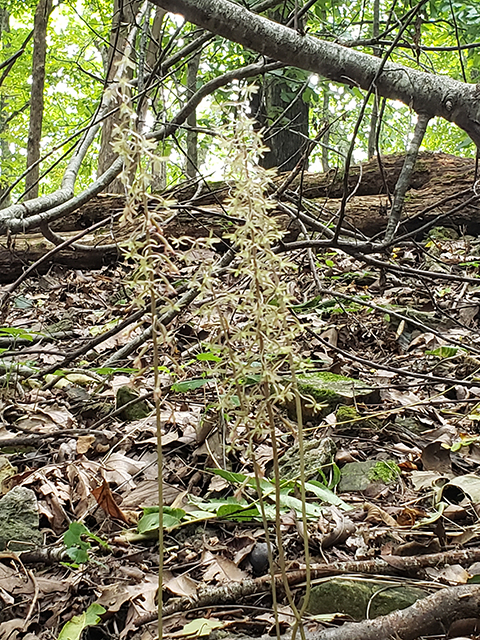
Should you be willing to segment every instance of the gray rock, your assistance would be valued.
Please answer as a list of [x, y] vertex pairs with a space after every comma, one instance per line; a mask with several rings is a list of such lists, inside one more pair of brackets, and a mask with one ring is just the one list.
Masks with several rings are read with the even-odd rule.
[[350, 616], [356, 620], [361, 620], [367, 617], [373, 618], [387, 614], [410, 606], [419, 599], [426, 597], [429, 593], [422, 589], [408, 585], [394, 585], [384, 581], [364, 580], [353, 580], [338, 578], [334, 578], [324, 583], [312, 587], [308, 607], [309, 613], [316, 615], [339, 612]]
[[24, 487], [15, 487], [0, 499], [0, 550], [22, 551], [31, 550], [42, 543], [43, 537], [39, 530], [39, 519], [37, 502], [35, 494], [32, 490]]
[[264, 575], [267, 571], [269, 562], [268, 551], [268, 544], [261, 542], [257, 542], [253, 549], [247, 557], [252, 567], [253, 572], [255, 576], [259, 576]]
[[[304, 443], [303, 460], [304, 458], [305, 479], [309, 480], [318, 476], [318, 470], [324, 466], [329, 464], [333, 461], [336, 450], [335, 442], [331, 438], [327, 437], [318, 440], [312, 439]], [[281, 458], [279, 462], [280, 480], [287, 480], [298, 479], [300, 475], [300, 454], [298, 444], [294, 444]]]
[[385, 487], [392, 484], [397, 481], [399, 474], [399, 470], [394, 461], [370, 460], [362, 462], [357, 462], [347, 463], [342, 469], [342, 475], [338, 487], [339, 492], [360, 492], [365, 491], [373, 485], [377, 485], [378, 490], [381, 490], [381, 486]]
[[[359, 380], [327, 372], [312, 372], [297, 376], [298, 389], [302, 399], [302, 412], [304, 421], [318, 419], [335, 410], [340, 405], [352, 405], [354, 401], [367, 403], [375, 403], [379, 401], [379, 390]], [[296, 419], [296, 408], [295, 399], [291, 398], [286, 405], [290, 419]]]

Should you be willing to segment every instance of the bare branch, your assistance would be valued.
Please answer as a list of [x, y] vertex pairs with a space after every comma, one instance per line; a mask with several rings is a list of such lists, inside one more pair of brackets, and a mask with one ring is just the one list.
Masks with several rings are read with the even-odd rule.
[[[301, 35], [290, 29], [251, 12], [228, 0], [152, 0], [155, 4], [167, 10], [182, 14], [187, 20], [271, 58], [321, 75], [335, 82], [357, 86], [366, 90], [370, 88], [380, 68], [381, 62], [374, 56], [354, 51], [340, 45], [320, 40], [309, 35]], [[460, 82], [446, 76], [437, 76], [398, 64], [388, 62], [376, 82], [378, 94], [387, 98], [401, 101], [417, 112], [440, 117], [453, 122], [466, 131], [475, 143], [480, 145], [480, 102], [477, 88], [473, 85]]]

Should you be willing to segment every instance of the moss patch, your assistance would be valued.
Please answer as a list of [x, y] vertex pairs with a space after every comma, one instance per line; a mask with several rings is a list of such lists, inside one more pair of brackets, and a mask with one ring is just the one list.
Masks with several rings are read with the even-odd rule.
[[[352, 405], [354, 399], [366, 403], [375, 403], [379, 401], [378, 390], [356, 379], [327, 372], [316, 372], [298, 376], [297, 380], [299, 391], [302, 397], [302, 404], [303, 420], [309, 420], [316, 418], [320, 418], [335, 410], [340, 405]], [[288, 414], [295, 420], [296, 415], [294, 399], [287, 404]]]

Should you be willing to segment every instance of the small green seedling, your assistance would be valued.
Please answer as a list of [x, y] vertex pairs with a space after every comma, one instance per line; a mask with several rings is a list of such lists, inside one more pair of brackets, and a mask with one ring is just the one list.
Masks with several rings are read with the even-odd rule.
[[92, 560], [90, 553], [92, 546], [90, 540], [94, 541], [104, 548], [108, 550], [108, 544], [97, 536], [91, 533], [83, 523], [79, 522], [72, 522], [63, 537], [63, 541], [66, 547], [66, 554], [70, 557], [74, 564], [69, 566], [77, 567], [81, 564], [84, 564]]

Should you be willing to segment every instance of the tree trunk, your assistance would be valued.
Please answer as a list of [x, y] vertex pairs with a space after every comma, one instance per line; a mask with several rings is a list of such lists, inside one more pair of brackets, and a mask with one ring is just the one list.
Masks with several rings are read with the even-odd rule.
[[[163, 24], [166, 11], [157, 6], [152, 25], [151, 30], [147, 53], [147, 62], [150, 72], [156, 69], [161, 58], [162, 48], [162, 38]], [[150, 186], [151, 192], [158, 192], [162, 191], [166, 188], [167, 170], [167, 161], [163, 159], [160, 163], [160, 171], [152, 166], [152, 173]], [[163, 142], [159, 142], [157, 146], [156, 153], [160, 158], [165, 155]], [[152, 97], [152, 102], [156, 100], [157, 104], [152, 106], [158, 107], [159, 98], [156, 91]]]
[[[468, 233], [477, 234], [480, 230], [480, 199], [472, 200], [475, 171], [475, 159], [421, 151], [418, 157], [407, 196], [401, 230], [413, 230], [458, 207], [458, 209], [438, 223], [443, 226], [465, 227]], [[380, 171], [376, 157], [361, 166], [352, 166], [349, 178], [349, 188], [357, 187], [356, 193], [347, 204], [346, 228], [356, 229], [370, 237], [384, 230], [387, 222], [388, 202], [384, 180], [389, 191], [393, 192], [401, 172], [405, 156], [397, 154], [382, 157], [383, 175]], [[172, 238], [184, 236], [205, 237], [212, 230], [221, 237], [229, 227], [225, 225], [225, 215], [228, 211], [227, 200], [231, 192], [231, 185], [218, 182], [209, 184], [209, 188], [194, 203], [201, 209], [195, 210], [195, 216], [188, 208], [178, 211], [176, 216], [164, 229], [166, 236]], [[318, 198], [319, 220], [326, 222], [337, 214], [343, 191], [343, 174], [332, 170], [327, 173], [304, 173], [302, 180], [298, 176], [291, 185], [292, 192], [303, 186], [302, 198], [314, 201]], [[125, 203], [125, 197], [101, 194], [68, 216], [52, 223], [52, 228], [60, 233], [86, 228], [98, 221], [122, 210]], [[164, 194], [168, 199], [183, 202], [190, 200], [196, 192], [196, 185], [189, 185]], [[270, 190], [275, 191], [284, 181], [284, 176], [276, 176]], [[148, 203], [153, 209], [158, 205], [158, 201], [153, 196]], [[281, 225], [286, 231], [290, 222], [281, 220]]]
[[286, 76], [281, 77], [272, 74], [266, 77], [264, 84], [264, 100], [262, 118], [264, 126], [268, 129], [264, 141], [270, 150], [261, 160], [261, 165], [267, 168], [277, 167], [281, 171], [291, 171], [296, 166], [302, 155], [308, 135], [308, 128], [309, 106], [304, 101], [301, 94], [303, 88], [296, 83], [297, 92]]
[[[321, 139], [321, 154], [322, 168], [325, 173], [330, 169], [329, 161], [330, 132], [330, 127], [327, 127]], [[322, 117], [324, 122], [328, 125], [330, 122], [329, 104], [330, 100], [330, 91], [329, 87], [325, 85], [323, 91]]]
[[[376, 151], [377, 128], [378, 120], [378, 98], [375, 93], [373, 96], [372, 110], [370, 119], [370, 123], [368, 141], [368, 159], [370, 160], [375, 155]], [[373, 16], [372, 37], [376, 40], [379, 36], [380, 0], [374, 0], [373, 11]], [[381, 49], [378, 47], [373, 47], [373, 54], [377, 57], [381, 57]]]
[[[3, 134], [6, 128], [7, 112], [5, 108], [7, 100], [2, 96], [0, 99], [0, 168], [1, 172], [0, 177], [0, 209], [7, 207], [11, 203], [9, 193], [7, 196], [8, 188], [8, 177], [4, 175], [2, 168], [6, 166], [7, 162], [11, 156], [11, 154], [8, 143]], [[9, 13], [7, 9], [0, 7], [0, 41], [3, 41], [3, 34], [10, 32], [9, 21]], [[7, 46], [2, 42], [2, 46]]]
[[[264, 141], [269, 150], [259, 162], [265, 168], [277, 167], [280, 171], [291, 171], [301, 158], [309, 134], [309, 105], [303, 99], [303, 86], [306, 78], [293, 78], [291, 72], [287, 73], [279, 71], [273, 74], [267, 74], [260, 83], [260, 90], [254, 97], [252, 101], [254, 116], [265, 131]], [[285, 24], [288, 18], [287, 11], [292, 11], [295, 7], [294, 2], [287, 2], [278, 10], [271, 12], [272, 19], [281, 24]], [[298, 76], [301, 71], [294, 74]]]
[[[472, 199], [475, 176], [475, 160], [470, 158], [460, 158], [447, 154], [438, 154], [421, 151], [416, 162], [405, 204], [400, 232], [414, 230], [448, 212], [448, 217], [440, 219], [438, 224], [442, 226], [465, 227], [468, 233], [476, 235], [480, 232], [480, 198]], [[356, 188], [356, 194], [347, 202], [344, 228], [352, 230], [356, 229], [368, 237], [385, 231], [389, 206], [386, 190], [393, 193], [404, 163], [405, 155], [398, 154], [382, 157], [383, 173], [379, 169], [377, 157], [361, 166], [351, 166], [348, 184], [349, 191]], [[297, 177], [290, 186], [293, 192], [302, 185], [302, 199], [318, 200], [318, 221], [328, 224], [337, 215], [344, 188], [342, 173], [332, 170], [327, 173], [305, 173], [302, 178]], [[211, 191], [199, 197], [196, 203], [211, 213], [206, 217], [204, 229], [208, 229], [208, 219], [211, 225], [216, 211], [221, 215], [223, 208], [214, 205], [228, 197], [230, 186], [219, 183], [211, 184]], [[195, 222], [188, 225], [187, 215], [178, 215], [173, 224], [178, 227], [175, 233], [182, 231], [184, 235], [202, 235], [200, 214], [196, 212]], [[187, 201], [193, 196], [194, 187], [172, 193], [180, 201]], [[282, 175], [273, 180], [272, 191], [279, 187], [285, 179]], [[178, 226], [182, 220], [185, 226]]]
[[[114, 7], [107, 60], [106, 77], [106, 87], [112, 82], [115, 76], [118, 64], [123, 56], [127, 38], [140, 4], [139, 0], [114, 0]], [[102, 127], [101, 142], [98, 163], [97, 176], [102, 175], [111, 165], [117, 157], [112, 148], [112, 134], [114, 127], [120, 122], [119, 113], [117, 112], [104, 120]], [[120, 179], [116, 178], [108, 187], [108, 192], [120, 194], [124, 192], [124, 187]], [[112, 108], [116, 107], [113, 102]], [[132, 73], [130, 69], [128, 73]]]
[[32, 167], [27, 174], [25, 182], [25, 199], [32, 199], [38, 197], [39, 189], [39, 169], [40, 147], [44, 106], [45, 63], [46, 59], [46, 37], [49, 17], [52, 9], [52, 0], [40, 0], [37, 6], [34, 19], [34, 41], [32, 61], [32, 82], [30, 102], [30, 114], [27, 150], [27, 167]]
[[[197, 121], [195, 109], [188, 117], [186, 123], [188, 127], [186, 136], [187, 140], [187, 150], [186, 167], [185, 172], [188, 177], [193, 179], [197, 176], [198, 168], [198, 134], [196, 130]], [[200, 52], [189, 60], [187, 67], [187, 101], [195, 93], [197, 86], [197, 78], [200, 61]]]

